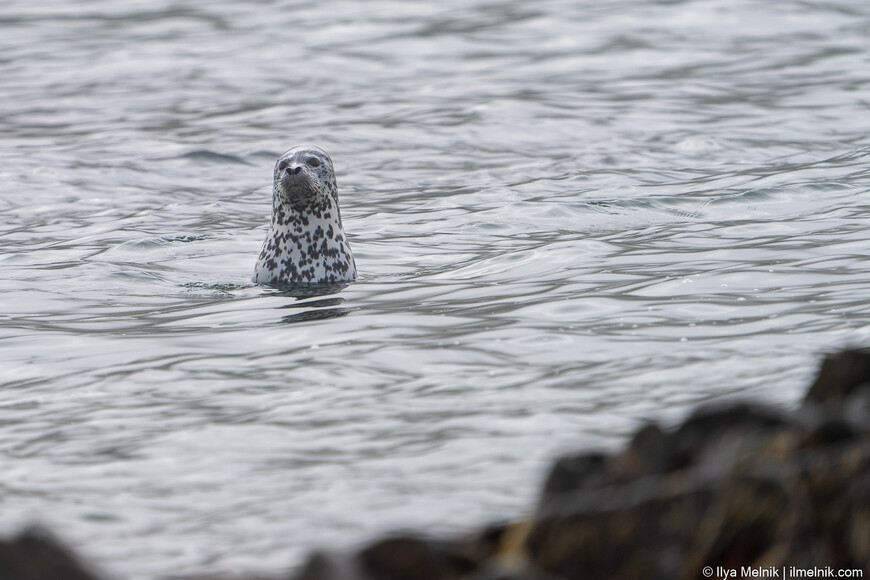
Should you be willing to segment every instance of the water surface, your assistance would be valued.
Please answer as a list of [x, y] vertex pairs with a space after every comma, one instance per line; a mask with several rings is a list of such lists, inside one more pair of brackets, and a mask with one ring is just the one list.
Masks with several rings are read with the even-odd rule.
[[[547, 461], [564, 448], [616, 445], [643, 420], [674, 421], [697, 403], [752, 395], [785, 407], [797, 403], [821, 351], [870, 338], [870, 113], [870, 8], [865, 1], [739, 0], [527, 2], [160, 2], [10, 0], [0, 7], [0, 503], [6, 533], [30, 521], [43, 521], [113, 573], [128, 580], [220, 570], [278, 570], [294, 564], [313, 546], [350, 544], [397, 525], [452, 532], [528, 509]], [[335, 160], [344, 220], [362, 278], [336, 295], [299, 300], [249, 281], [268, 224], [271, 170], [277, 155], [299, 143], [317, 143]]]

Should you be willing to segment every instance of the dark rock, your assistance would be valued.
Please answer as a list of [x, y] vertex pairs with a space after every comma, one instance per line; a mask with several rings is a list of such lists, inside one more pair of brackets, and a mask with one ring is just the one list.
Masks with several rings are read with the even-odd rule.
[[76, 557], [54, 537], [44, 530], [33, 528], [8, 541], [0, 541], [0, 579], [7, 580], [97, 580], [98, 576], [86, 570]]
[[860, 434], [849, 422], [838, 417], [826, 417], [817, 426], [810, 428], [806, 434], [802, 437], [801, 444], [802, 448], [820, 447], [830, 445], [847, 442], [852, 440]]
[[275, 574], [263, 575], [240, 571], [235, 572], [198, 575], [172, 575], [165, 577], [161, 577], [161, 580], [286, 580], [286, 574]]
[[[716, 405], [698, 408], [676, 431], [671, 439], [665, 467], [668, 472], [697, 465], [700, 459], [711, 446], [720, 446], [726, 438], [740, 439], [754, 443], [755, 439], [772, 431], [789, 427], [791, 423], [779, 412], [759, 404], [738, 403], [725, 405]], [[719, 462], [717, 457], [713, 462]]]
[[644, 426], [635, 434], [626, 450], [619, 454], [585, 453], [563, 457], [557, 460], [546, 480], [543, 493], [542, 503], [566, 493], [632, 483], [649, 476], [661, 476], [684, 469], [699, 468], [715, 471], [726, 469], [730, 463], [728, 459], [758, 446], [759, 440], [774, 432], [790, 429], [794, 426], [778, 411], [763, 406], [746, 403], [703, 407], [695, 412], [674, 432], [669, 434], [652, 424]]
[[809, 389], [805, 397], [805, 403], [812, 403], [829, 407], [843, 403], [849, 395], [858, 390], [864, 390], [870, 386], [870, 348], [846, 350], [827, 355], [824, 360], [814, 382]]
[[475, 538], [474, 544], [478, 552], [484, 557], [488, 557], [495, 553], [503, 540], [508, 530], [509, 522], [499, 522], [484, 526], [480, 533]]
[[378, 541], [361, 551], [358, 557], [366, 576], [375, 580], [449, 580], [458, 579], [476, 569], [477, 563], [468, 544], [463, 542], [425, 539], [413, 536], [397, 536]]
[[790, 499], [785, 487], [785, 482], [775, 477], [759, 477], [745, 476], [727, 482], [727, 486], [719, 486], [713, 507], [699, 523], [698, 531], [703, 533], [699, 535], [700, 545], [687, 545], [683, 551], [683, 561], [691, 564], [683, 572], [682, 577], [697, 575], [697, 571], [706, 566], [733, 568], [759, 562], [760, 558], [781, 540], [789, 540], [789, 523], [787, 513]]
[[346, 555], [327, 552], [317, 551], [312, 554], [307, 561], [294, 577], [297, 580], [362, 580], [364, 577], [355, 558], [350, 557]]
[[612, 477], [608, 472], [606, 462], [607, 456], [602, 453], [584, 453], [578, 455], [562, 457], [557, 460], [546, 479], [543, 491], [544, 495], [560, 494], [586, 488], [591, 488], [612, 483]]
[[629, 443], [628, 452], [633, 458], [637, 467], [631, 475], [640, 476], [645, 474], [664, 473], [669, 470], [669, 461], [671, 441], [671, 437], [662, 430], [658, 425], [648, 424], [637, 431]]
[[836, 444], [805, 448], [799, 438], [772, 432], [759, 441], [754, 453], [729, 458], [729, 468], [714, 474], [688, 470], [608, 488], [586, 490], [545, 503], [534, 519], [527, 546], [531, 562], [546, 572], [563, 578], [697, 578], [703, 566], [734, 568], [761, 565], [848, 568], [867, 568], [870, 563], [870, 441], [836, 438]]
[[483, 565], [467, 578], [470, 580], [555, 580], [557, 577], [552, 576], [535, 567], [527, 565], [517, 566], [504, 566], [494, 562]]
[[696, 524], [713, 499], [709, 490], [688, 488], [666, 495], [659, 495], [659, 486], [642, 484], [638, 486], [626, 486], [616, 489], [587, 492], [560, 506], [551, 500], [537, 515], [527, 542], [527, 550], [532, 563], [551, 575], [568, 578], [642, 578], [675, 577], [680, 560], [680, 545], [691, 540], [693, 532], [686, 525]]
[[[500, 554], [516, 549], [521, 549], [521, 544], [525, 541], [524, 534], [517, 534], [517, 523], [507, 522], [498, 522], [483, 527], [479, 533], [471, 536], [468, 541], [469, 553], [474, 561], [481, 562]], [[517, 540], [518, 535], [522, 535], [521, 539]], [[519, 525], [525, 525], [524, 521]]]
[[700, 408], [669, 434], [652, 424], [639, 429], [624, 452], [609, 455], [586, 453], [560, 458], [550, 473], [525, 546], [532, 566], [559, 578], [698, 578], [704, 566], [735, 568], [751, 565], [870, 568], [870, 412], [870, 360], [869, 349], [828, 356], [802, 410], [789, 414], [760, 404], [742, 403]]

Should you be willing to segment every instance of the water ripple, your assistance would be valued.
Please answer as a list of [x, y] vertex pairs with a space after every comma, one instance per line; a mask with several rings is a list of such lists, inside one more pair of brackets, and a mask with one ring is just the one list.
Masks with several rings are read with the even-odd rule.
[[[516, 513], [530, 505], [541, 467], [562, 447], [614, 445], [641, 420], [675, 420], [696, 402], [752, 395], [786, 406], [796, 401], [821, 350], [870, 338], [866, 256], [870, 253], [870, 123], [867, 116], [869, 8], [864, 2], [726, 0], [504, 3], [326, 2], [313, 6], [153, 2], [138, 8], [110, 0], [85, 7], [67, 0], [39, 4], [13, 0], [0, 7], [0, 265], [0, 377], [0, 490], [6, 499], [3, 531], [35, 519], [47, 522], [121, 577], [285, 568], [315, 544], [350, 542], [392, 526], [421, 525], [435, 532]], [[252, 285], [249, 277], [270, 217], [269, 181], [275, 157], [299, 142], [319, 142], [335, 159], [345, 222], [362, 277], [355, 285], [310, 297]]]

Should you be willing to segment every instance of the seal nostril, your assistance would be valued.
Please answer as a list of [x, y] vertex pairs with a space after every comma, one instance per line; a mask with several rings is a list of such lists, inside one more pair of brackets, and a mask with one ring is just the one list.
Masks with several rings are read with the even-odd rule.
[[298, 174], [300, 173], [302, 169], [301, 166], [298, 166], [291, 170], [293, 174]]

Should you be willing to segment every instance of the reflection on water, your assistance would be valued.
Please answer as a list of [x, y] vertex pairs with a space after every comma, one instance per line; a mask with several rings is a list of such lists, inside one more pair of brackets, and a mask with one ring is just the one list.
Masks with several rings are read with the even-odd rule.
[[[260, 285], [265, 288], [271, 287], [276, 289], [275, 295], [285, 296], [301, 300], [315, 297], [326, 296], [337, 294], [347, 287], [348, 283], [334, 284], [286, 285], [281, 284], [277, 285]], [[336, 303], [340, 303], [344, 300], [340, 298], [316, 300], [306, 300], [302, 304], [310, 306], [318, 306], [330, 305]]]
[[[336, 307], [346, 301], [341, 297], [301, 301], [277, 307], [281, 309], [305, 309], [300, 312], [281, 317], [281, 323], [294, 323], [342, 317], [350, 313], [351, 309]], [[300, 290], [310, 296], [318, 296], [340, 292], [346, 285], [334, 286], [319, 289], [321, 293], [312, 288], [307, 288]], [[288, 296], [299, 296], [300, 288], [286, 290]]]
[[322, 309], [313, 309], [291, 315], [288, 315], [281, 318], [281, 323], [293, 323], [319, 320], [323, 320], [345, 316], [351, 312], [348, 308], [324, 308]]
[[325, 308], [337, 306], [345, 302], [345, 299], [341, 297], [334, 297], [332, 298], [328, 298], [295, 302], [278, 307], [284, 309], [307, 308]]
[[[283, 569], [313, 545], [350, 542], [392, 525], [452, 529], [511, 514], [530, 506], [541, 466], [564, 446], [614, 444], [644, 418], [675, 419], [696, 402], [751, 394], [788, 406], [799, 397], [820, 350], [867, 340], [870, 183], [867, 101], [870, 11], [866, 2], [724, 0], [502, 3], [327, 2], [311, 5], [263, 6], [224, 2], [76, 3], [9, 1], [0, 6], [0, 375], [0, 452], [4, 531], [37, 519], [67, 535], [83, 552], [132, 579], [225, 569]], [[269, 219], [271, 168], [279, 153], [306, 141], [326, 148], [336, 165], [344, 222], [361, 274], [357, 284], [305, 296], [249, 283]]]

